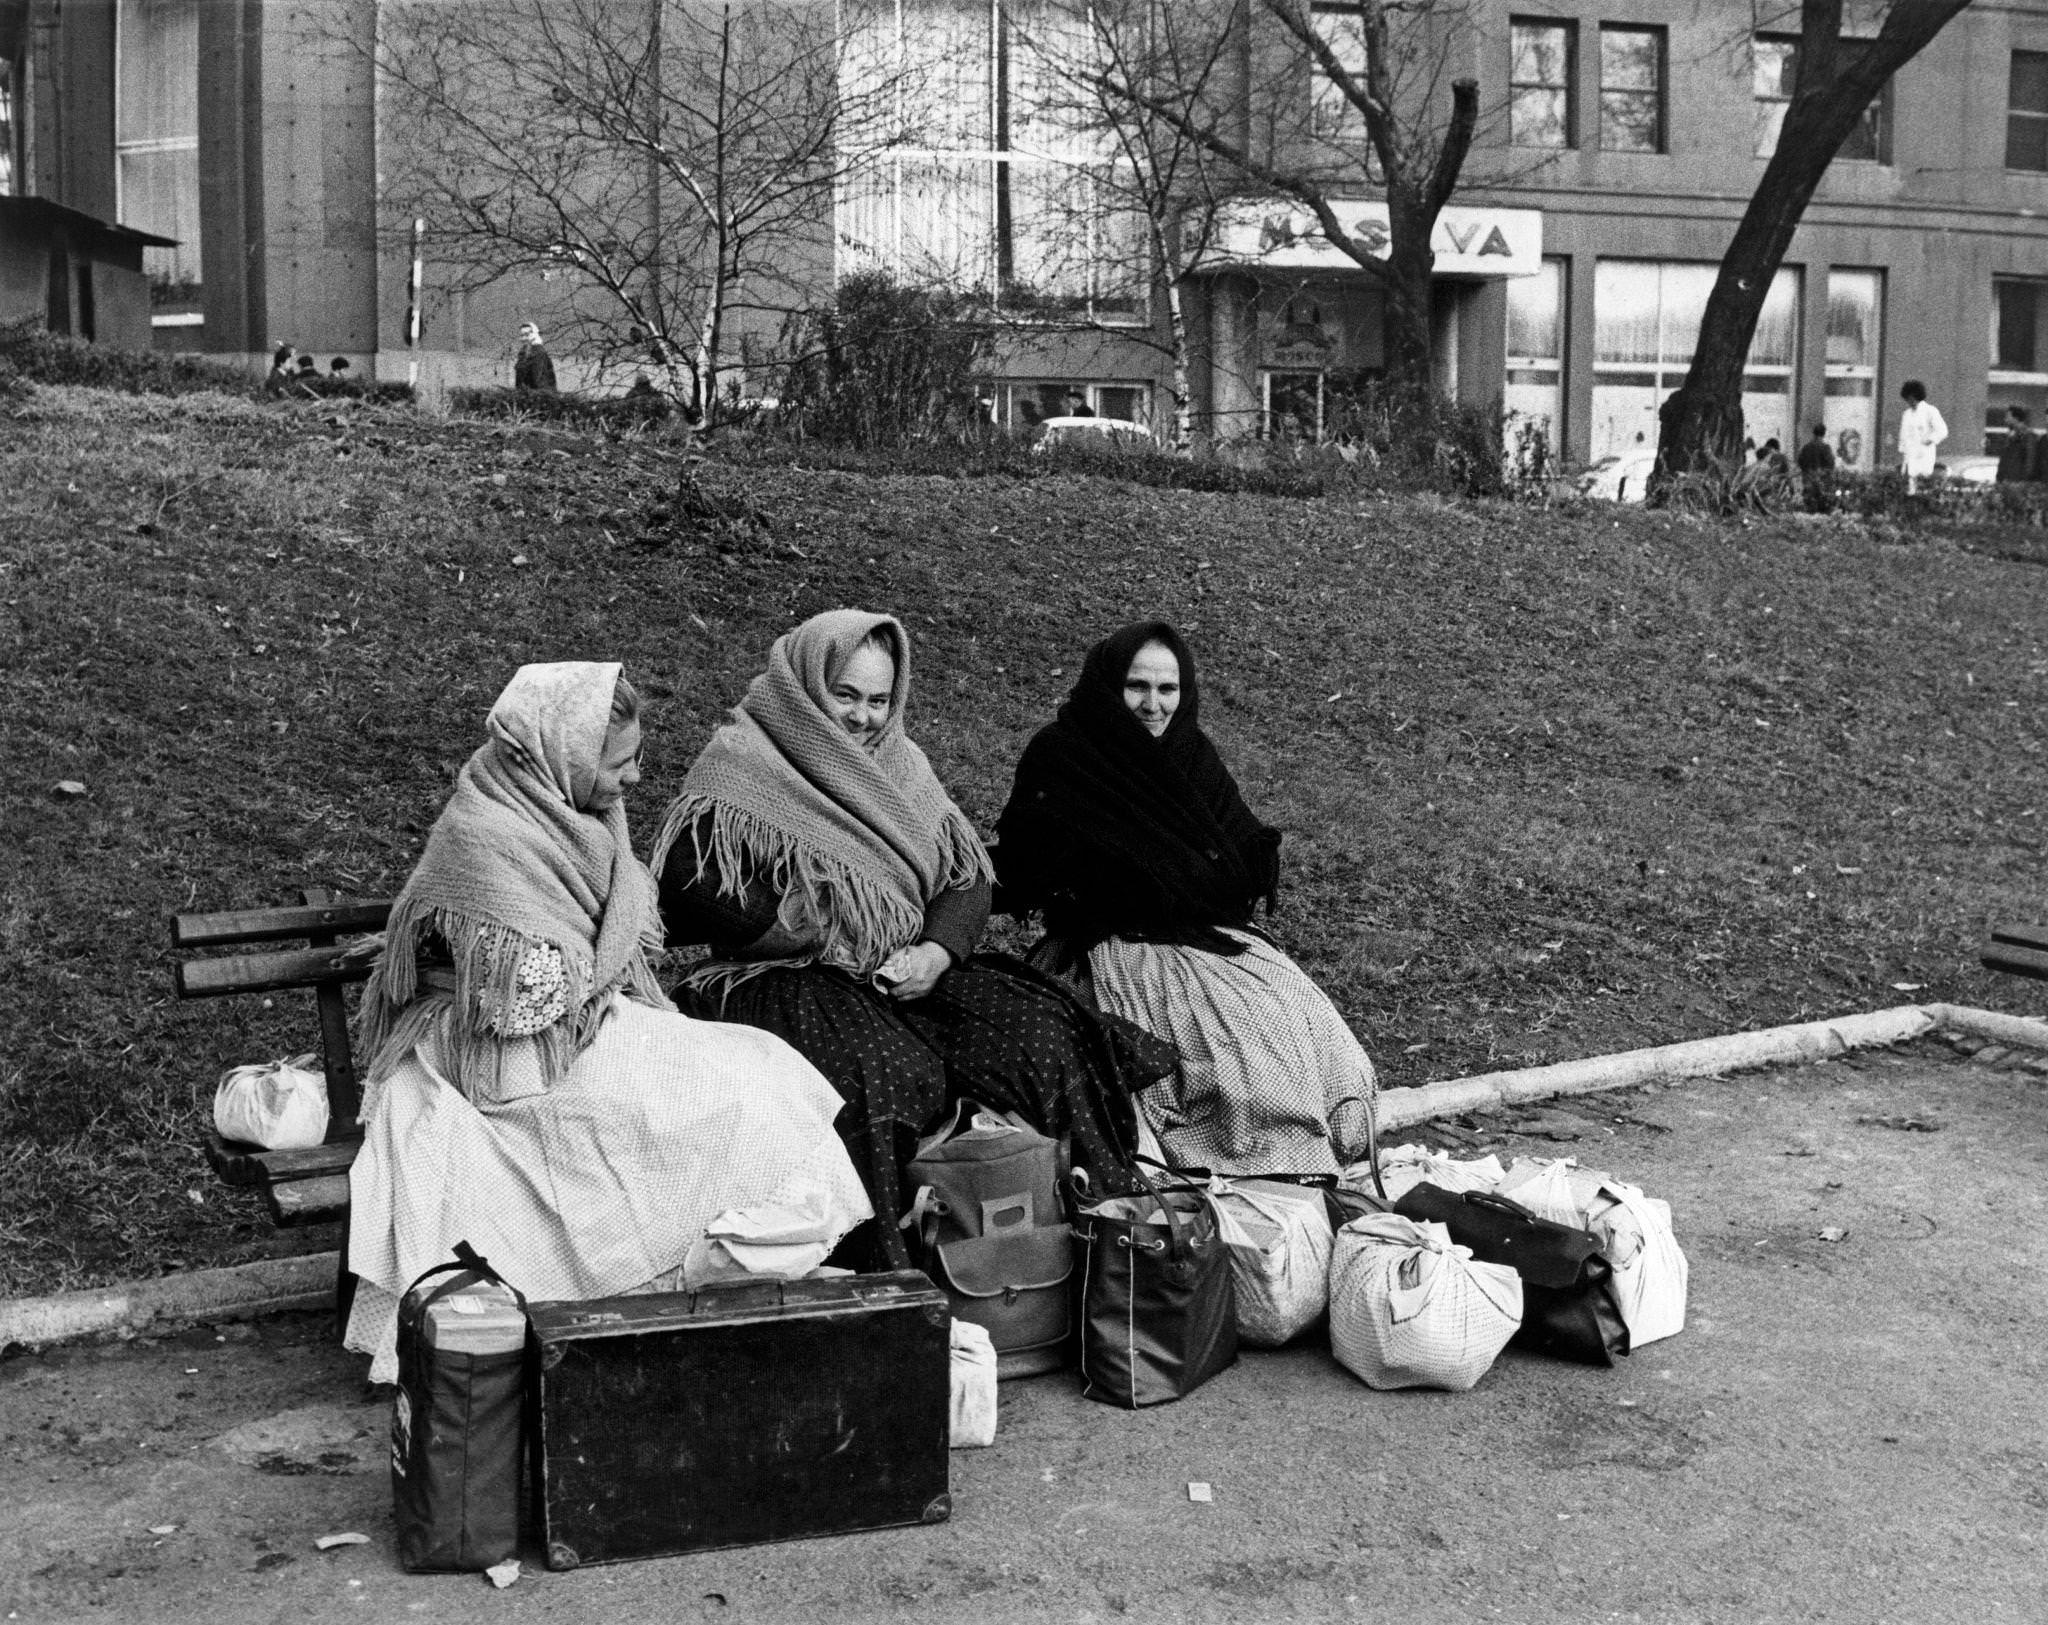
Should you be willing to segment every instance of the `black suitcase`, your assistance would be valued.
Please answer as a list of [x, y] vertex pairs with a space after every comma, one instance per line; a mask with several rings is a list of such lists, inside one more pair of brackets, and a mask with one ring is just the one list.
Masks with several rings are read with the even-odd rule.
[[949, 1312], [946, 1298], [921, 1273], [906, 1271], [530, 1306], [535, 1496], [550, 1569], [944, 1520], [949, 1514]]

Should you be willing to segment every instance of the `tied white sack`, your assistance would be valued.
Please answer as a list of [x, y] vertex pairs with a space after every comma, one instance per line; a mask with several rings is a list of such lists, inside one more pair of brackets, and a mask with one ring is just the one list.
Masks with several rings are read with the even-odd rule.
[[1372, 1388], [1434, 1387], [1463, 1393], [1475, 1386], [1522, 1323], [1523, 1285], [1513, 1268], [1474, 1261], [1468, 1248], [1453, 1244], [1443, 1225], [1385, 1212], [1355, 1218], [1337, 1231], [1330, 1283], [1330, 1323], [1333, 1355]]
[[1228, 1249], [1235, 1286], [1240, 1341], [1252, 1346], [1279, 1348], [1313, 1324], [1326, 1309], [1334, 1235], [1320, 1190], [1214, 1177], [1210, 1184], [1221, 1239]]
[[[1413, 1142], [1381, 1151], [1378, 1162], [1388, 1202], [1396, 1202], [1416, 1185], [1426, 1182], [1450, 1192], [1493, 1190], [1507, 1174], [1497, 1156], [1491, 1155], [1460, 1162], [1448, 1154]], [[1346, 1167], [1339, 1176], [1341, 1187], [1373, 1194], [1370, 1165], [1363, 1162]]]
[[683, 1288], [695, 1291], [705, 1285], [745, 1278], [796, 1279], [811, 1273], [829, 1254], [839, 1235], [832, 1192], [822, 1179], [790, 1190], [783, 1201], [720, 1212], [687, 1251], [683, 1266]]
[[1545, 1159], [1517, 1158], [1498, 1192], [1522, 1203], [1540, 1216], [1592, 1232], [1613, 1272], [1612, 1290], [1633, 1349], [1674, 1335], [1684, 1329], [1689, 1283], [1689, 1264], [1677, 1241], [1670, 1204], [1608, 1174], [1580, 1168], [1575, 1158]]
[[988, 1329], [974, 1323], [952, 1320], [950, 1336], [950, 1407], [949, 1440], [952, 1449], [992, 1446], [996, 1435], [998, 1366], [997, 1355]]
[[214, 1100], [214, 1125], [223, 1139], [273, 1150], [311, 1149], [323, 1143], [330, 1115], [324, 1072], [315, 1067], [315, 1055], [308, 1053], [275, 1061], [232, 1068], [221, 1077]]

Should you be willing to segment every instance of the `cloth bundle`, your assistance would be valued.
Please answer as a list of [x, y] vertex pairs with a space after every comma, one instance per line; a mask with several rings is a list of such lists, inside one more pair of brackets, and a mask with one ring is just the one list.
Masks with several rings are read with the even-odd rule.
[[[1387, 1202], [1396, 1202], [1417, 1184], [1426, 1182], [1453, 1192], [1494, 1189], [1507, 1174], [1498, 1158], [1492, 1154], [1463, 1162], [1422, 1145], [1410, 1143], [1380, 1151], [1378, 1160]], [[1340, 1178], [1340, 1188], [1363, 1191], [1372, 1190], [1371, 1169], [1361, 1162], [1345, 1168]]]
[[1334, 1236], [1321, 1189], [1274, 1181], [1215, 1179], [1211, 1183], [1220, 1233], [1231, 1259], [1240, 1341], [1255, 1347], [1280, 1347], [1311, 1326], [1326, 1309]]
[[750, 1278], [791, 1280], [807, 1275], [823, 1263], [843, 1232], [844, 1223], [834, 1189], [822, 1178], [785, 1190], [777, 1201], [721, 1212], [707, 1226], [703, 1235], [690, 1245], [683, 1264], [683, 1289], [692, 1291], [719, 1282]]
[[221, 1077], [214, 1100], [214, 1125], [224, 1140], [258, 1146], [267, 1150], [300, 1150], [320, 1146], [328, 1129], [330, 1110], [324, 1073], [315, 1066], [316, 1056], [307, 1053], [285, 1059], [233, 1068]]
[[1330, 1322], [1332, 1349], [1338, 1361], [1373, 1388], [1435, 1387], [1461, 1393], [1474, 1387], [1522, 1323], [1523, 1283], [1512, 1267], [1476, 1262], [1467, 1248], [1453, 1244], [1444, 1226], [1383, 1212], [1352, 1220], [1337, 1232], [1330, 1272]]
[[951, 1322], [949, 1444], [952, 1449], [987, 1447], [994, 1443], [997, 1424], [997, 1354], [987, 1329], [980, 1325], [955, 1319]]
[[1632, 1348], [1675, 1335], [1684, 1328], [1690, 1267], [1676, 1240], [1670, 1205], [1606, 1174], [1579, 1168], [1575, 1159], [1517, 1159], [1508, 1170], [1497, 1190], [1542, 1217], [1592, 1232], [1612, 1270], [1611, 1289]]

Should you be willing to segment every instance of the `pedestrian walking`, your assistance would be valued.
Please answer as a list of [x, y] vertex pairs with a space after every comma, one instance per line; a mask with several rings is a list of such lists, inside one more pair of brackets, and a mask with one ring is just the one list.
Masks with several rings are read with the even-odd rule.
[[2006, 439], [1998, 458], [1996, 481], [2002, 484], [2032, 482], [2048, 479], [2048, 456], [2044, 456], [2043, 439], [2031, 428], [2029, 408], [2011, 403], [2005, 410]]
[[1812, 513], [1827, 513], [1833, 510], [1837, 458], [1828, 440], [1825, 424], [1814, 424], [1811, 437], [1799, 450], [1796, 460], [1801, 479], [1805, 511]]
[[513, 373], [514, 390], [557, 393], [557, 383], [552, 361], [545, 347], [537, 324], [528, 321], [520, 329], [520, 346], [515, 358]]
[[1910, 378], [1901, 387], [1900, 398], [1906, 403], [1900, 419], [1899, 442], [1902, 470], [1906, 477], [1908, 492], [1918, 490], [1922, 480], [1934, 473], [1937, 449], [1948, 436], [1948, 427], [1940, 411], [1928, 400], [1924, 383]]

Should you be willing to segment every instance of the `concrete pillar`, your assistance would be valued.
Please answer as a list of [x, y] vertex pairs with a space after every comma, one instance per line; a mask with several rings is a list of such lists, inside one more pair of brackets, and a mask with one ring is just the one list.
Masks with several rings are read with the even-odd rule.
[[1210, 432], [1218, 438], [1253, 436], [1258, 431], [1261, 408], [1258, 367], [1257, 284], [1249, 276], [1226, 274], [1209, 278], [1210, 346], [1208, 411]]

